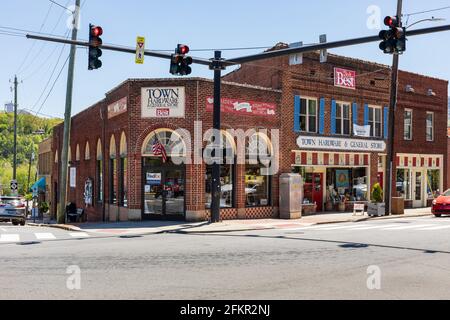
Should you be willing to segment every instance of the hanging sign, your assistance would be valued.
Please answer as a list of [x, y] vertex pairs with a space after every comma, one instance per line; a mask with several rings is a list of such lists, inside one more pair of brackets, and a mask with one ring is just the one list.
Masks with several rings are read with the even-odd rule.
[[144, 56], [145, 50], [145, 38], [143, 37], [137, 37], [136, 54], [136, 58], [135, 60], [136, 64], [144, 64], [144, 60], [145, 54]]

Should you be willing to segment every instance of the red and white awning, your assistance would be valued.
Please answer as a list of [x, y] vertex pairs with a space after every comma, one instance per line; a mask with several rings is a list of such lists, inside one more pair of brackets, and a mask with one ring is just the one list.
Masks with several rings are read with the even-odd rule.
[[438, 169], [442, 169], [443, 163], [443, 155], [423, 155], [401, 154], [396, 155], [396, 164], [397, 168], [419, 168]]
[[366, 153], [347, 153], [325, 152], [316, 152], [296, 151], [292, 151], [292, 163], [297, 166], [361, 166], [363, 167], [370, 166], [370, 155]]

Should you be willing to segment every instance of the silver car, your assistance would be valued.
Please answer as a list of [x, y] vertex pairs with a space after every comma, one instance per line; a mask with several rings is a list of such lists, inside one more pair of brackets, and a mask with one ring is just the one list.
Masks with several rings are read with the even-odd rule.
[[26, 208], [19, 197], [0, 197], [0, 222], [12, 222], [12, 224], [16, 226], [19, 225], [24, 226], [26, 222]]

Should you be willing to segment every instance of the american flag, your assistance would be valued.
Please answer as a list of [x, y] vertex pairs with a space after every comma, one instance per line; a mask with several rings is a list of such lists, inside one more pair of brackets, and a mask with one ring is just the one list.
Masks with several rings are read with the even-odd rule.
[[155, 156], [162, 156], [164, 164], [165, 163], [166, 163], [168, 159], [167, 153], [165, 148], [161, 142], [159, 141], [155, 141], [152, 147], [152, 151]]

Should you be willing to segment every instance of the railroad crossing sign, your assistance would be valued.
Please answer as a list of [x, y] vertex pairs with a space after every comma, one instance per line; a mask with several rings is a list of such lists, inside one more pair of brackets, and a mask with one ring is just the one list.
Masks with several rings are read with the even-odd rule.
[[145, 38], [143, 37], [137, 37], [136, 54], [136, 58], [135, 60], [136, 64], [144, 64], [144, 60], [145, 44]]

